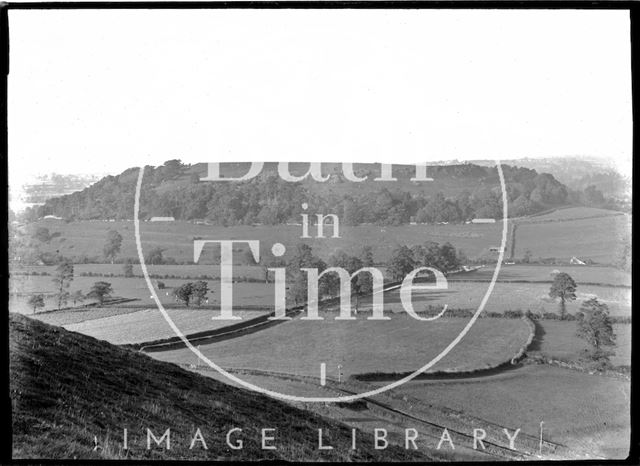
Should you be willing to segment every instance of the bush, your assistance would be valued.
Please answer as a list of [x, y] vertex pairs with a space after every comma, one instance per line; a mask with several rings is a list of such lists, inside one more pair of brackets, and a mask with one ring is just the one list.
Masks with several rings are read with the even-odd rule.
[[549, 320], [558, 320], [559, 318], [559, 317], [556, 313], [550, 312], [546, 312], [543, 314], [543, 318]]
[[157, 284], [157, 288], [160, 289], [165, 289], [166, 287], [165, 283], [161, 281], [158, 281]]
[[504, 312], [504, 317], [507, 318], [522, 318], [524, 314], [522, 310], [508, 310]]
[[447, 317], [465, 318], [469, 318], [473, 317], [474, 313], [474, 312], [468, 309], [447, 309], [447, 310], [444, 315]]
[[527, 310], [524, 315], [528, 318], [532, 320], [539, 320], [541, 316], [538, 314], [534, 313], [529, 310]]

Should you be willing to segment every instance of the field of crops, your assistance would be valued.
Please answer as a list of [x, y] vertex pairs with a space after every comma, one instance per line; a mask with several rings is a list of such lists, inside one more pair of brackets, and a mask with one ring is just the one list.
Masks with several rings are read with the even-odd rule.
[[544, 437], [565, 444], [570, 448], [590, 452], [610, 458], [623, 458], [628, 455], [629, 442], [630, 385], [629, 381], [608, 377], [592, 375], [545, 365], [524, 367], [497, 375], [465, 380], [435, 381], [412, 381], [396, 389], [397, 393], [406, 394], [434, 404], [454, 409], [513, 429], [521, 428], [524, 432], [535, 436], [539, 434], [540, 422], [543, 421]]
[[[176, 336], [174, 332], [162, 315], [159, 310], [154, 308], [135, 312], [110, 316], [67, 325], [63, 326], [69, 330], [85, 334], [115, 344], [140, 343]], [[212, 320], [213, 315], [219, 315], [219, 311], [192, 308], [188, 309], [169, 309], [167, 312], [178, 328], [185, 334], [189, 334], [202, 331], [218, 329], [237, 322], [231, 321]], [[266, 313], [265, 311], [248, 311], [236, 310], [233, 314], [246, 319], [257, 317]]]
[[[374, 372], [404, 372], [418, 369], [440, 353], [458, 334], [469, 319], [441, 319], [429, 322], [418, 322], [405, 314], [395, 315], [388, 321], [369, 321], [360, 315], [356, 321], [335, 321], [332, 314], [322, 321], [307, 321], [296, 319], [240, 338], [201, 346], [201, 352], [223, 367], [250, 368], [319, 376], [320, 364], [326, 363], [328, 376], [334, 377], [337, 366], [342, 364], [344, 375]], [[513, 356], [526, 341], [529, 335], [529, 327], [521, 319], [481, 319], [471, 329], [464, 339], [442, 360], [431, 370], [474, 370], [502, 362]], [[193, 355], [188, 348], [160, 353], [154, 356], [171, 362], [188, 363], [193, 361]]]

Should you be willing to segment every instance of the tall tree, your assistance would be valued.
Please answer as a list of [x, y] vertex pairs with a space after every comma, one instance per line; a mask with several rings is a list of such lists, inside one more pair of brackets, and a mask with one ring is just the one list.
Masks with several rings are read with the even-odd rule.
[[[307, 301], [308, 287], [307, 274], [300, 269], [305, 268], [316, 268], [320, 273], [326, 268], [326, 264], [320, 259], [313, 255], [312, 248], [308, 245], [303, 243], [299, 243], [287, 263], [287, 273], [289, 286], [287, 292], [287, 297], [296, 305]], [[319, 294], [323, 294], [327, 287], [328, 280], [332, 280], [329, 273], [320, 279], [319, 290]]]
[[56, 269], [55, 274], [52, 279], [53, 282], [56, 289], [56, 294], [58, 309], [61, 309], [62, 305], [67, 303], [69, 295], [68, 289], [74, 277], [74, 268], [72, 264], [67, 261], [63, 261]]
[[575, 282], [569, 274], [563, 272], [556, 274], [548, 295], [552, 298], [559, 298], [560, 300], [559, 306], [560, 312], [560, 319], [563, 320], [566, 318], [566, 301], [574, 301], [576, 298], [576, 290], [577, 286]]
[[406, 246], [399, 246], [392, 252], [392, 256], [388, 268], [389, 275], [393, 281], [398, 281], [403, 280], [406, 275], [413, 271], [416, 266], [416, 263], [413, 257], [412, 251]]
[[196, 305], [200, 306], [202, 302], [206, 300], [208, 291], [209, 291], [207, 281], [198, 281], [192, 284], [191, 293], [191, 298], [195, 303]]
[[[358, 294], [369, 294], [373, 292], [373, 276], [369, 273], [362, 273], [357, 276]], [[360, 252], [358, 257], [360, 261], [361, 267], [373, 267], [374, 263], [373, 250], [371, 246], [364, 246]], [[356, 298], [356, 309], [358, 308], [359, 302], [359, 298]]]
[[110, 230], [107, 232], [107, 236], [105, 244], [103, 248], [104, 257], [109, 260], [113, 263], [118, 253], [120, 252], [123, 238], [120, 233], [114, 230]]
[[35, 314], [36, 313], [38, 308], [42, 308], [45, 306], [44, 301], [44, 296], [41, 294], [37, 294], [31, 296], [28, 301], [29, 306], [33, 308], [33, 313]]
[[113, 292], [112, 286], [109, 282], [99, 281], [93, 284], [87, 296], [89, 298], [97, 299], [101, 305], [103, 304], [106, 298], [110, 296]]
[[578, 318], [576, 335], [580, 338], [584, 339], [591, 347], [591, 357], [594, 359], [608, 359], [608, 353], [603, 351], [603, 346], [615, 346], [615, 335], [613, 329], [612, 320], [609, 315], [608, 306], [598, 301], [597, 298], [591, 298], [583, 303], [580, 309], [581, 313]]
[[181, 285], [174, 289], [173, 293], [176, 298], [184, 303], [188, 308], [190, 302], [192, 298], [193, 290], [193, 283], [189, 282]]

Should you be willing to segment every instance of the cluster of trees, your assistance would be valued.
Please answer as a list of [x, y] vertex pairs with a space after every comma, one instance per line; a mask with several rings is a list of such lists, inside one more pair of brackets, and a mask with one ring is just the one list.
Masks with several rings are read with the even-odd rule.
[[[613, 322], [609, 314], [608, 307], [605, 303], [601, 303], [597, 298], [591, 298], [583, 302], [576, 316], [577, 328], [576, 335], [587, 342], [590, 347], [588, 355], [591, 359], [604, 363], [608, 362], [612, 353], [604, 348], [615, 346], [615, 335], [613, 329]], [[556, 274], [549, 292], [550, 297], [559, 299], [560, 320], [567, 320], [566, 302], [577, 300], [576, 290], [578, 286], [569, 274], [563, 272]]]
[[[299, 221], [302, 212], [299, 199], [305, 199], [318, 211], [337, 213], [348, 226], [369, 223], [392, 225], [408, 223], [412, 218], [419, 222], [462, 222], [477, 217], [499, 218], [502, 214], [502, 197], [497, 168], [469, 164], [461, 165], [430, 167], [431, 174], [441, 189], [447, 189], [454, 194], [447, 197], [429, 182], [422, 187], [412, 186], [408, 180], [416, 168], [405, 166], [394, 167], [394, 175], [404, 188], [397, 191], [397, 184], [372, 181], [373, 176], [359, 184], [359, 195], [350, 190], [334, 190], [327, 187], [328, 183], [344, 181], [344, 175], [336, 173], [332, 175], [332, 181], [326, 183], [300, 182], [285, 182], [274, 171], [265, 170], [256, 177], [245, 182], [223, 183], [198, 182], [200, 176], [190, 165], [184, 165], [178, 160], [171, 160], [159, 167], [146, 167], [141, 194], [141, 216], [164, 215], [183, 220], [205, 219], [216, 225], [281, 224], [291, 220]], [[137, 170], [130, 169], [117, 176], [108, 176], [83, 191], [49, 200], [32, 215], [37, 218], [49, 214], [76, 219], [131, 218]], [[550, 174], [538, 174], [535, 170], [504, 165], [503, 170], [506, 181], [510, 215], [517, 216], [532, 214], [567, 201], [567, 189]], [[478, 185], [473, 191], [464, 191], [462, 187]]]
[[[374, 266], [374, 258], [371, 246], [364, 246], [357, 254], [352, 255], [342, 251], [338, 251], [331, 255], [327, 262], [314, 255], [312, 249], [309, 245], [301, 243], [297, 245], [293, 253], [285, 263], [287, 272], [287, 297], [290, 303], [297, 305], [303, 303], [307, 300], [307, 274], [303, 272], [301, 268], [316, 268], [321, 273], [330, 267], [340, 267], [346, 270], [349, 274], [353, 274], [360, 269]], [[417, 245], [410, 247], [403, 245], [398, 246], [393, 250], [390, 261], [386, 266], [387, 278], [392, 281], [402, 280], [409, 273], [419, 267], [426, 266], [431, 267], [446, 273], [459, 267], [463, 254], [457, 251], [450, 243], [440, 244], [433, 242], [428, 242], [423, 245]], [[373, 280], [370, 273], [361, 272], [351, 278], [351, 290], [356, 299], [355, 308], [358, 308], [359, 296], [373, 292]], [[320, 299], [338, 296], [340, 291], [340, 282], [337, 273], [326, 273], [320, 277], [318, 287]], [[273, 265], [267, 257], [264, 262], [265, 267]]]
[[197, 281], [195, 282], [187, 282], [173, 289], [173, 294], [175, 299], [183, 303], [188, 307], [190, 303], [195, 303], [198, 307], [204, 302], [208, 302], [207, 294], [209, 291], [207, 281]]
[[[71, 300], [74, 306], [78, 303], [84, 302], [87, 298], [96, 300], [102, 305], [113, 293], [113, 289], [110, 283], [102, 281], [98, 281], [94, 283], [86, 295], [80, 290], [76, 290], [72, 294], [69, 290], [70, 286], [74, 279], [74, 265], [64, 260], [56, 269], [52, 278], [55, 289], [54, 297], [58, 311]], [[34, 313], [39, 309], [45, 307], [44, 294], [32, 294], [28, 301], [28, 305], [32, 308]]]

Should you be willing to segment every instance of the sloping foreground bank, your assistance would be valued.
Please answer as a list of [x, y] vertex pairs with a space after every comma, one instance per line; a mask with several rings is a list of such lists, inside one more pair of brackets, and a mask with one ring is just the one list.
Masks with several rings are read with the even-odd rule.
[[[13, 431], [13, 457], [20, 458], [194, 459], [326, 461], [424, 461], [432, 458], [422, 451], [413, 451], [391, 446], [385, 450], [374, 450], [371, 434], [359, 433], [357, 450], [351, 450], [351, 430], [345, 426], [262, 395], [235, 388], [136, 352], [18, 315], [10, 313], [10, 385]], [[147, 428], [159, 438], [170, 427], [171, 447], [153, 445], [147, 450]], [[226, 444], [226, 432], [239, 427], [244, 448], [233, 450]], [[262, 450], [262, 429], [273, 428], [275, 450]], [[318, 429], [322, 429], [324, 439], [334, 450], [318, 450]], [[193, 449], [188, 448], [199, 427], [209, 450], [198, 441]], [[128, 449], [123, 449], [123, 431], [128, 430]]]

